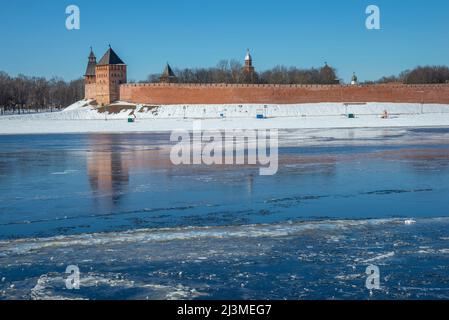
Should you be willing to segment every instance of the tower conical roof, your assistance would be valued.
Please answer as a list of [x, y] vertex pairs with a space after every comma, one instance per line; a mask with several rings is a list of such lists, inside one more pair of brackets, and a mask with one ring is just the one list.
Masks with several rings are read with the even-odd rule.
[[89, 59], [96, 59], [96, 57], [93, 51], [92, 47], [90, 47], [90, 50]]
[[125, 64], [113, 50], [110, 46], [108, 50], [98, 63], [100, 65], [118, 65], [122, 64], [123, 65]]
[[85, 76], [95, 76], [96, 74], [95, 68], [97, 64], [96, 59], [96, 57], [91, 46], [87, 68], [85, 74]]
[[168, 63], [167, 63], [163, 73], [162, 76], [163, 77], [176, 77], [172, 69]]

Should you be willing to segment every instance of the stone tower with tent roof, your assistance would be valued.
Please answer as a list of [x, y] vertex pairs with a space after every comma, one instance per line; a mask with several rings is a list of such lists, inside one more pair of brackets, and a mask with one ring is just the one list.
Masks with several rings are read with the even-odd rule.
[[99, 105], [107, 105], [120, 99], [120, 85], [127, 83], [127, 66], [113, 50], [110, 46], [107, 51], [95, 67], [96, 89], [96, 100]]
[[95, 100], [96, 98], [96, 67], [97, 63], [96, 58], [91, 46], [90, 53], [90, 54], [88, 58], [88, 63], [84, 77], [85, 83], [85, 99], [91, 99]]
[[160, 83], [172, 83], [177, 82], [177, 78], [175, 74], [169, 64], [167, 63], [163, 73], [159, 79]]

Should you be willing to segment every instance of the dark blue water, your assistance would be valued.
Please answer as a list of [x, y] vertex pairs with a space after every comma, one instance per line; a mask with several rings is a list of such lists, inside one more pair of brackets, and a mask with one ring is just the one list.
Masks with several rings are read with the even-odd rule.
[[[449, 219], [449, 134], [447, 129], [341, 130], [318, 130], [286, 131], [280, 133], [279, 170], [275, 176], [260, 176], [257, 166], [173, 166], [169, 159], [169, 134], [66, 135], [0, 136], [0, 299], [64, 297], [76, 298], [177, 299], [247, 298], [300, 299], [362, 299], [449, 298]], [[381, 266], [383, 289], [371, 292], [364, 287], [365, 267], [373, 262]], [[81, 290], [75, 292], [64, 290], [65, 267], [71, 264], [79, 265], [83, 276]], [[417, 222], [410, 225], [403, 223], [410, 218]]]

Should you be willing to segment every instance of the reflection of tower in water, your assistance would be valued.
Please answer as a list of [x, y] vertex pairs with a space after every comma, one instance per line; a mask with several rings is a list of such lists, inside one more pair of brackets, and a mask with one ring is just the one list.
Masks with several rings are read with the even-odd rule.
[[[170, 183], [171, 173], [173, 166], [171, 163], [169, 155], [170, 149], [162, 147], [152, 148], [145, 147], [144, 143], [150, 143], [153, 136], [140, 140], [133, 135], [103, 135], [93, 135], [89, 137], [90, 147], [91, 152], [87, 156], [87, 172], [89, 181], [96, 203], [102, 198], [108, 201], [108, 205], [116, 205], [124, 202], [129, 187], [131, 174], [142, 175], [148, 178], [148, 184], [161, 183], [161, 175], [166, 178], [165, 183]], [[159, 180], [152, 180], [156, 173]], [[149, 142], [144, 140], [149, 138]]]
[[247, 177], [247, 189], [248, 195], [252, 195], [253, 194], [254, 186], [254, 176], [253, 174], [249, 174]]
[[128, 161], [122, 157], [123, 150], [120, 150], [120, 146], [117, 140], [119, 137], [107, 135], [102, 135], [93, 137], [93, 150], [89, 155], [87, 161], [87, 168], [90, 184], [93, 191], [95, 193], [99, 196], [106, 196], [111, 199], [113, 204], [118, 203], [124, 191], [128, 187], [129, 181], [129, 170]]

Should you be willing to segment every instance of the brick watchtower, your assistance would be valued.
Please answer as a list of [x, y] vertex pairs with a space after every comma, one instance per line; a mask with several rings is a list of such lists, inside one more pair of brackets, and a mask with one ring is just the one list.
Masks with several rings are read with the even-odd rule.
[[85, 99], [96, 99], [96, 67], [97, 63], [96, 58], [91, 46], [90, 51], [90, 55], [89, 55], [87, 68], [84, 76], [85, 84]]
[[127, 82], [127, 66], [110, 47], [95, 68], [96, 78], [96, 99], [99, 105], [106, 105], [111, 103], [120, 99], [120, 85]]

